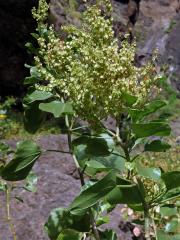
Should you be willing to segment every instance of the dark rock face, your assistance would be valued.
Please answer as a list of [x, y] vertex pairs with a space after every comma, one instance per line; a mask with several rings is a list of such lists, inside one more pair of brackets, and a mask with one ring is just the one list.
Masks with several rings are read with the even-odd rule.
[[[172, 81], [174, 87], [180, 92], [180, 78], [179, 80], [180, 72], [180, 13], [174, 20], [174, 26], [171, 32], [170, 32], [168, 40], [166, 44], [166, 51], [165, 58], [166, 56], [166, 61], [170, 60], [170, 69], [172, 73], [171, 81]], [[179, 96], [180, 98], [180, 95], [178, 95]]]
[[154, 49], [158, 49], [160, 63], [168, 65], [168, 71], [167, 71], [170, 81], [174, 87], [175, 90], [177, 90], [177, 94], [179, 94], [180, 88], [179, 73], [180, 75], [180, 47], [180, 11], [179, 13], [180, 4], [179, 0], [151, 0], [142, 0], [140, 6], [140, 16], [137, 22], [135, 27], [136, 31], [136, 35], [138, 38], [138, 52], [139, 56], [150, 56]]
[[38, 0], [7, 0], [5, 1], [0, 1], [0, 96], [4, 97], [4, 96], [8, 95], [21, 96], [23, 93], [23, 87], [22, 83], [24, 78], [28, 73], [24, 66], [24, 64], [30, 60], [24, 45], [30, 37], [30, 33], [34, 31], [35, 27], [35, 23], [32, 18], [31, 14], [31, 10], [33, 6], [37, 5]]

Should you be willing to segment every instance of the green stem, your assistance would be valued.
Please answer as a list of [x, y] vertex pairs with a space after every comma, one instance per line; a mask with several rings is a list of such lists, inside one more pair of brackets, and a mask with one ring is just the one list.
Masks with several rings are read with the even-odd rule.
[[129, 152], [127, 148], [125, 147], [123, 148], [125, 155], [125, 157], [128, 162], [131, 162], [131, 160]]
[[[86, 166], [84, 168], [81, 172], [81, 170], [80, 166], [74, 153], [73, 154], [72, 137], [72, 126], [73, 128], [72, 123], [70, 126], [69, 120], [67, 114], [65, 117], [66, 126], [68, 130], [67, 136], [68, 138], [68, 142], [69, 150], [71, 153], [77, 169], [78, 171], [78, 173], [80, 178], [81, 186], [84, 186], [85, 185], [84, 174], [84, 173]], [[90, 214], [92, 229], [94, 236], [96, 240], [100, 240], [99, 232], [98, 231], [95, 220], [93, 215], [92, 210], [90, 210]]]
[[145, 226], [144, 224], [145, 230], [145, 239], [147, 240], [151, 240], [150, 233], [150, 220], [149, 211], [147, 207], [145, 205], [144, 208], [144, 216]]
[[17, 240], [16, 235], [16, 234], [13, 222], [12, 223], [12, 219], [10, 213], [10, 204], [11, 190], [11, 186], [10, 188], [7, 184], [6, 188], [6, 192], [5, 190], [6, 194], [6, 214], [7, 220], [9, 227], [11, 233], [13, 237], [13, 240]]
[[154, 220], [154, 215], [152, 221], [155, 237], [155, 239], [158, 240], [157, 232], [157, 228]]
[[138, 184], [139, 191], [141, 198], [142, 203], [144, 210], [144, 222], [145, 238], [147, 240], [151, 240], [150, 233], [150, 221], [149, 210], [149, 206], [145, 199], [144, 195], [141, 190], [141, 186], [142, 182], [141, 182], [140, 178], [136, 177], [136, 180]]

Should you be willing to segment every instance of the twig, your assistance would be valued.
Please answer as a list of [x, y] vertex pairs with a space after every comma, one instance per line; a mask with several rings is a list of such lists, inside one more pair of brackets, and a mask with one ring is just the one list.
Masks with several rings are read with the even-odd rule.
[[152, 222], [154, 231], [155, 237], [156, 240], [158, 240], [157, 232], [157, 228], [153, 217]]
[[142, 203], [144, 210], [144, 223], [145, 235], [145, 239], [147, 240], [151, 240], [150, 233], [150, 221], [149, 210], [149, 206], [147, 202], [145, 200], [143, 195], [141, 191], [141, 182], [140, 178], [136, 177], [136, 178], [138, 185], [139, 191], [141, 198]]
[[[72, 132], [72, 128], [73, 126], [69, 122], [68, 116], [66, 114], [65, 118], [66, 126], [68, 130], [67, 136], [68, 138], [69, 151], [71, 152], [73, 159], [75, 163], [76, 167], [77, 168], [81, 183], [81, 186], [84, 186], [85, 185], [84, 174], [84, 173], [86, 166], [84, 168], [81, 172], [81, 170], [80, 166], [74, 153], [73, 154], [72, 138], [71, 136]], [[95, 220], [91, 209], [90, 211], [90, 216], [91, 220], [92, 228], [93, 233], [96, 240], [100, 240], [99, 232], [98, 232]]]
[[144, 214], [145, 226], [144, 224], [145, 230], [145, 239], [147, 240], [151, 240], [150, 233], [150, 219], [148, 209], [145, 208], [144, 210]]
[[13, 237], [13, 240], [17, 240], [16, 235], [15, 229], [14, 226], [10, 213], [10, 204], [11, 190], [11, 186], [10, 188], [7, 184], [6, 188], [6, 192], [5, 190], [6, 194], [6, 213], [7, 219], [6, 219], [8, 223], [10, 231]]
[[55, 152], [67, 154], [71, 154], [73, 153], [69, 151], [65, 151], [53, 149], [48, 149], [43, 152]]

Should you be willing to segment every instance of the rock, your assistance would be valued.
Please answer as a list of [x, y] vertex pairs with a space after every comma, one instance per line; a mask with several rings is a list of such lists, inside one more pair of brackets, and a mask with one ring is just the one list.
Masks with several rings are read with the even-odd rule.
[[179, 62], [180, 54], [179, 48], [180, 36], [179, 32], [180, 28], [180, 16], [177, 10], [180, 6], [179, 0], [155, 0], [157, 1], [142, 0], [140, 6], [140, 15], [135, 27], [135, 34], [137, 39], [138, 45], [138, 56], [144, 56], [144, 60], [153, 54], [151, 53], [156, 49], [158, 49], [159, 58], [159, 63], [169, 65], [169, 78], [176, 90], [180, 92], [180, 82], [178, 77], [180, 72], [180, 66]]

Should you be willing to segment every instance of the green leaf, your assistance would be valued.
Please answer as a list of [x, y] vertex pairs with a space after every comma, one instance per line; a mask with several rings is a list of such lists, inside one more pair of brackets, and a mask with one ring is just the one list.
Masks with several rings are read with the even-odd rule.
[[108, 156], [100, 157], [91, 157], [89, 161], [86, 161], [87, 166], [86, 171], [86, 173], [89, 173], [93, 169], [94, 174], [100, 172], [104, 171], [108, 171], [113, 169], [123, 172], [125, 168], [125, 159], [123, 157], [115, 155], [113, 153]]
[[94, 156], [98, 157], [99, 156], [106, 156], [110, 154], [109, 147], [106, 140], [102, 137], [96, 137], [85, 135], [78, 138], [77, 138], [73, 141], [73, 145], [75, 150], [75, 155], [77, 151], [76, 150], [79, 144], [84, 146], [84, 154], [89, 157]]
[[168, 144], [160, 140], [155, 140], [150, 143], [145, 144], [145, 149], [143, 150], [148, 151], [159, 152], [163, 152], [171, 148], [172, 147]]
[[82, 238], [82, 234], [79, 233], [73, 230], [67, 229], [69, 230], [63, 230], [62, 234], [61, 232], [57, 239], [58, 240], [81, 240]]
[[172, 234], [171, 237], [172, 237], [171, 240], [179, 240], [180, 238], [180, 234], [176, 234], [172, 236]]
[[165, 225], [165, 232], [168, 233], [176, 233], [178, 229], [179, 225], [180, 227], [178, 220], [179, 219], [173, 219]]
[[[139, 212], [143, 212], [144, 211], [144, 208], [142, 204], [128, 204], [128, 207], [134, 210], [133, 210], [138, 212], [139, 211]], [[144, 224], [144, 221], [143, 220], [138, 220], [142, 222], [143, 221], [143, 224]], [[138, 223], [137, 223], [138, 224]]]
[[161, 179], [161, 170], [158, 168], [153, 168], [145, 167], [138, 163], [136, 163], [136, 167], [138, 175], [143, 176], [143, 177], [152, 179], [156, 181], [160, 181]]
[[100, 239], [103, 240], [117, 240], [118, 238], [117, 239], [117, 234], [112, 230], [105, 230], [104, 232], [100, 232]]
[[0, 182], [0, 192], [4, 191], [3, 192], [6, 190], [6, 183], [1, 181]]
[[0, 142], [0, 154], [5, 153], [7, 153], [9, 149], [9, 145], [6, 144], [2, 142]]
[[96, 223], [97, 226], [101, 226], [100, 225], [109, 223], [110, 219], [109, 220], [109, 216], [101, 216], [97, 218]]
[[172, 204], [173, 205], [168, 204], [170, 205], [165, 205], [160, 207], [160, 213], [162, 217], [171, 216], [178, 214], [177, 213], [177, 207], [176, 207]]
[[30, 74], [31, 76], [25, 78], [24, 83], [26, 85], [32, 84], [30, 85], [37, 83], [41, 78], [41, 76], [39, 72], [38, 72], [36, 67], [34, 66], [32, 67], [30, 67]]
[[[117, 153], [115, 152], [111, 154], [115, 145], [113, 139], [109, 135], [105, 134], [100, 134], [99, 136], [95, 137], [86, 135], [76, 139], [73, 142], [74, 152], [79, 163], [82, 168], [84, 168], [88, 160], [96, 161], [98, 162], [107, 168], [112, 168], [119, 169], [124, 167], [124, 159], [120, 159], [121, 157], [114, 155]], [[94, 175], [96, 172], [95, 168], [89, 168], [86, 168], [86, 173], [92, 175]], [[95, 140], [96, 146], [93, 141], [95, 138]]]
[[30, 104], [37, 101], [44, 101], [52, 97], [53, 96], [52, 93], [44, 91], [35, 90], [35, 91], [30, 94], [27, 95], [24, 99], [24, 103], [26, 104]]
[[39, 109], [46, 112], [51, 113], [53, 114], [55, 118], [59, 118], [62, 114], [73, 114], [73, 109], [71, 104], [69, 103], [63, 103], [59, 101], [54, 100], [54, 101], [47, 103], [42, 103], [39, 105]]
[[83, 232], [88, 232], [90, 229], [90, 216], [88, 212], [81, 216], [72, 215], [67, 209], [59, 208], [55, 208], [57, 209], [53, 209], [50, 214], [48, 220], [44, 226], [46, 231], [48, 235], [51, 240], [56, 240], [61, 232], [66, 229], [72, 229], [76, 231]]
[[142, 203], [142, 199], [141, 194], [137, 186], [132, 184], [130, 185], [120, 185], [115, 187], [109, 194], [106, 199], [111, 204], [135, 204]]
[[174, 188], [166, 192], [158, 202], [162, 202], [163, 200], [163, 202], [168, 201], [173, 199], [177, 199], [175, 198], [180, 197], [180, 187], [176, 188]]
[[157, 240], [179, 240], [180, 238], [180, 234], [170, 235], [166, 233], [162, 230], [158, 230], [157, 233]]
[[97, 203], [97, 202], [103, 198], [115, 187], [116, 183], [116, 176], [115, 171], [112, 171], [107, 174], [107, 175], [92, 186], [80, 193], [80, 195], [74, 199], [69, 208], [69, 209], [73, 215], [74, 214], [77, 215], [87, 211], [87, 209], [91, 207]]
[[35, 133], [39, 128], [45, 119], [46, 115], [45, 113], [39, 110], [39, 103], [33, 103], [25, 108], [24, 117], [24, 126], [27, 132], [28, 131], [30, 133]]
[[86, 164], [86, 161], [90, 160], [89, 159], [88, 153], [87, 155], [86, 152], [87, 146], [82, 144], [79, 145], [75, 145], [73, 146], [74, 148], [74, 153], [81, 168], [84, 168]]
[[138, 98], [135, 96], [129, 94], [125, 92], [122, 94], [122, 97], [125, 102], [126, 101], [127, 106], [131, 106], [136, 103], [136, 102]]
[[133, 184], [129, 181], [118, 176], [117, 175], [116, 182], [117, 186], [107, 195], [106, 200], [111, 204], [117, 204], [121, 203], [130, 204], [138, 204], [142, 203], [144, 196], [142, 192], [140, 190], [138, 185], [134, 184]]
[[157, 240], [172, 240], [170, 236], [163, 231], [162, 230], [158, 230], [157, 233]]
[[144, 220], [139, 219], [135, 219], [131, 222], [134, 224], [140, 225], [144, 225]]
[[31, 192], [36, 192], [37, 190], [37, 186], [36, 188], [38, 178], [36, 174], [32, 172], [30, 172], [26, 179], [26, 180], [25, 184], [24, 189]]
[[163, 107], [168, 104], [164, 101], [160, 100], [155, 100], [146, 105], [145, 106], [143, 110], [135, 109], [129, 109], [129, 112], [134, 121], [142, 120], [144, 117], [155, 112], [159, 109]]
[[7, 164], [4, 168], [1, 173], [1, 177], [5, 180], [12, 181], [17, 181], [25, 179], [28, 175], [32, 168], [35, 162], [39, 157], [41, 153], [41, 151], [39, 147], [34, 143], [30, 141], [22, 141], [17, 144], [17, 149], [15, 153], [14, 159]]
[[147, 137], [152, 136], [168, 136], [170, 134], [171, 130], [168, 124], [163, 122], [151, 122], [147, 124], [143, 123], [141, 124], [132, 124], [132, 129], [134, 134], [139, 138]]
[[171, 171], [173, 172], [169, 172], [162, 174], [162, 177], [161, 177], [165, 184], [168, 190], [169, 190], [180, 187], [180, 171]]

